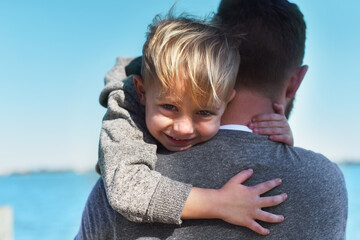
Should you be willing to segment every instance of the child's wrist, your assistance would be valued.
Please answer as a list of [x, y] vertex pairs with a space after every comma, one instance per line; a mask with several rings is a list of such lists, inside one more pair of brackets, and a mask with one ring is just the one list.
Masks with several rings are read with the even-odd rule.
[[191, 191], [187, 200], [181, 216], [182, 219], [211, 219], [220, 218], [221, 211], [220, 208], [220, 199], [221, 199], [219, 190], [199, 188], [193, 187]]
[[212, 191], [208, 193], [211, 194], [212, 201], [211, 202], [211, 206], [210, 213], [213, 217], [211, 218], [222, 219], [223, 219], [223, 210], [224, 202], [223, 195], [220, 189], [209, 189]]

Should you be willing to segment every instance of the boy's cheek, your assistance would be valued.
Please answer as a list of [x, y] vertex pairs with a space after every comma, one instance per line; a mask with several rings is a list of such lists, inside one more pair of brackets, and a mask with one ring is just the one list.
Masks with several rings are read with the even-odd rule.
[[152, 128], [152, 130], [158, 131], [162, 131], [169, 127], [170, 124], [171, 126], [171, 119], [161, 114], [148, 114], [146, 118], [146, 123], [148, 128]]
[[206, 141], [210, 139], [216, 135], [216, 134], [219, 130], [220, 124], [220, 120], [217, 121], [209, 122], [200, 126], [199, 132], [202, 137], [203, 141]]

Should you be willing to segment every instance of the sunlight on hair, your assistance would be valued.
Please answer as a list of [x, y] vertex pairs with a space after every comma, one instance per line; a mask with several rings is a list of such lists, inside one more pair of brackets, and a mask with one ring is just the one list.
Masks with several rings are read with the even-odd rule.
[[162, 19], [158, 16], [154, 19], [154, 23], [149, 26], [150, 31], [143, 49], [143, 62], [142, 74], [144, 78], [145, 84], [152, 84], [155, 82], [159, 84], [165, 92], [171, 93], [177, 84], [176, 81], [182, 81], [182, 84], [197, 102], [212, 101], [219, 102], [228, 100], [234, 87], [240, 62], [240, 58], [238, 50], [239, 39], [226, 32], [218, 26], [212, 25], [204, 20], [197, 20], [188, 16], [176, 18], [169, 14], [166, 18]]

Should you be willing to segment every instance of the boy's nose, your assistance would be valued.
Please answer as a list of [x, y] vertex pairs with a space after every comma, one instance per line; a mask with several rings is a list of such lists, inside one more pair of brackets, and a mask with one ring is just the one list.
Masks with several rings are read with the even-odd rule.
[[188, 117], [183, 117], [175, 120], [174, 123], [173, 129], [177, 134], [182, 135], [189, 135], [194, 133], [194, 128], [192, 119], [191, 119]]

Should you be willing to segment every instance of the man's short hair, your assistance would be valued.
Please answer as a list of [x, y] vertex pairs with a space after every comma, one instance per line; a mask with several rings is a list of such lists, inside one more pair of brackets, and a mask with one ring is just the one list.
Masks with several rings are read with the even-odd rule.
[[220, 4], [216, 15], [213, 21], [219, 21], [233, 31], [244, 33], [244, 38], [240, 46], [241, 63], [236, 87], [242, 87], [259, 92], [272, 99], [275, 99], [289, 75], [294, 69], [302, 64], [304, 55], [306, 32], [306, 26], [303, 15], [300, 11], [296, 4], [291, 3], [286, 0], [222, 0]]
[[204, 20], [198, 20], [188, 17], [177, 17], [167, 16], [166, 19], [161, 19], [155, 18], [154, 23], [149, 26], [149, 31], [146, 42], [143, 48], [142, 76], [144, 80], [145, 87], [149, 84], [157, 83], [165, 93], [171, 93], [171, 89], [175, 89], [177, 80], [185, 84], [186, 90], [198, 103], [206, 101], [227, 101], [234, 87], [240, 62], [240, 58], [238, 50], [239, 44], [238, 38], [224, 32], [222, 28], [209, 23]]

